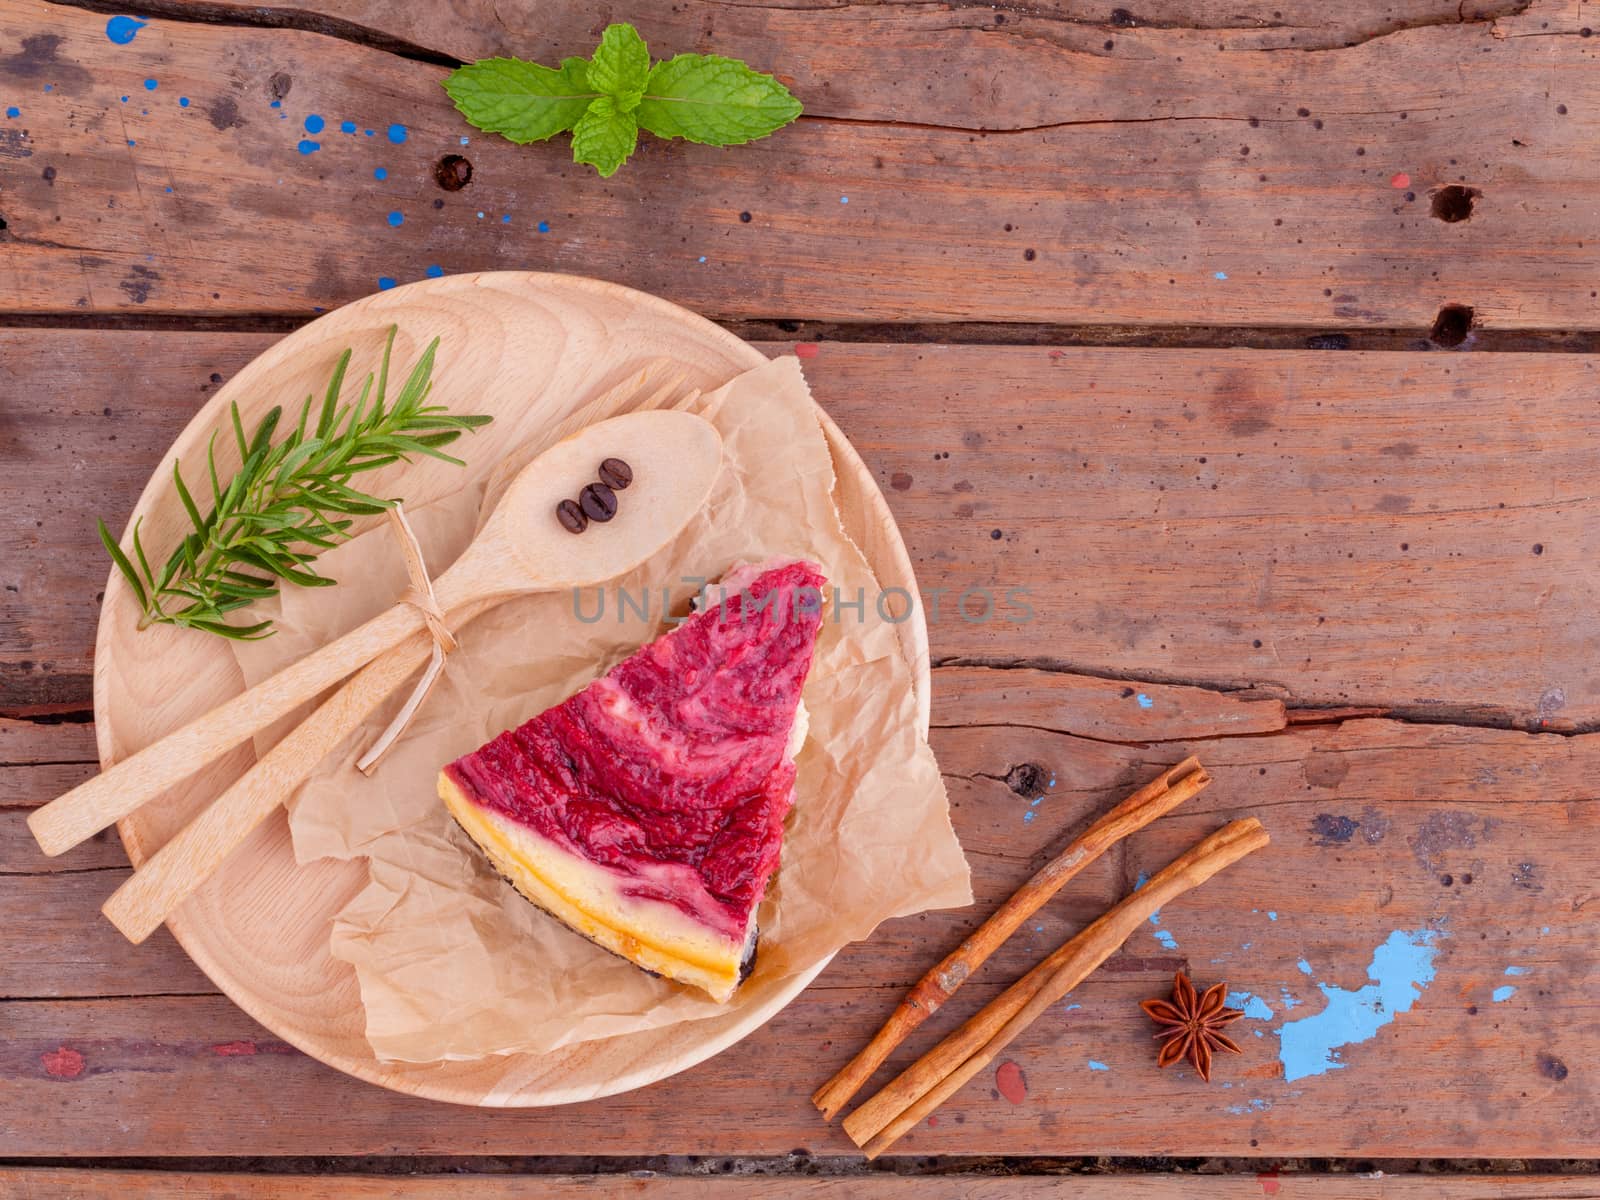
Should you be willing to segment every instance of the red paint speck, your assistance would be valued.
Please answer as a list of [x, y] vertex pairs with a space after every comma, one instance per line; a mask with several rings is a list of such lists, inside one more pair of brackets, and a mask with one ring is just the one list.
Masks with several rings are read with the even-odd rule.
[[1258, 1180], [1265, 1196], [1275, 1196], [1280, 1190], [1280, 1182], [1277, 1177], [1278, 1171], [1273, 1171], [1258, 1173]]
[[1014, 1105], [1022, 1104], [1027, 1094], [1026, 1079], [1020, 1068], [1014, 1061], [1006, 1060], [997, 1068], [995, 1077], [997, 1089], [1006, 1100]]
[[1065, 354], [1064, 350], [1058, 349], [1053, 349], [1048, 352], [1048, 357], [1053, 360], [1059, 360], [1065, 358]]
[[46, 1072], [53, 1077], [63, 1079], [75, 1079], [83, 1073], [85, 1066], [85, 1060], [81, 1052], [65, 1047], [61, 1047], [54, 1051], [41, 1054], [40, 1058]]
[[1411, 182], [1410, 175], [1404, 172], [1393, 174], [1390, 181], [1391, 187], [1398, 189], [1404, 189], [1409, 187]]
[[937, 1127], [938, 1123], [938, 1119], [936, 1115], [930, 1115], [927, 1119], [927, 1125], [931, 1128]]
[[803, 359], [808, 359], [816, 357], [819, 351], [819, 347], [817, 343], [797, 343], [795, 346], [795, 353], [798, 358]]
[[255, 1056], [258, 1052], [258, 1046], [252, 1041], [236, 1041], [232, 1042], [214, 1045], [212, 1049], [215, 1054], [221, 1056]]

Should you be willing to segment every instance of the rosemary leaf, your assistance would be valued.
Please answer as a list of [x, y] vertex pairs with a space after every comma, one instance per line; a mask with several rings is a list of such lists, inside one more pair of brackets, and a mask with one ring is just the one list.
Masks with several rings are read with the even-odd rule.
[[285, 410], [274, 406], [248, 436], [236, 403], [230, 409], [230, 427], [242, 462], [239, 470], [224, 485], [216, 468], [214, 435], [207, 447], [207, 473], [213, 508], [203, 516], [175, 461], [174, 485], [191, 526], [158, 572], [151, 569], [135, 523], [131, 538], [137, 566], [101, 521], [100, 539], [141, 606], [140, 629], [154, 623], [177, 625], [233, 639], [256, 639], [272, 633], [271, 621], [234, 625], [223, 619], [228, 614], [276, 593], [283, 582], [305, 587], [328, 587], [337, 582], [314, 569], [316, 555], [348, 537], [355, 517], [379, 515], [398, 502], [350, 487], [352, 476], [422, 456], [463, 465], [440, 449], [492, 420], [488, 415], [453, 415], [440, 405], [427, 405], [438, 341], [436, 337], [409, 371], [391, 406], [386, 404], [390, 361], [397, 329], [390, 326], [377, 375], [367, 374], [354, 405], [339, 404], [353, 352], [347, 349], [338, 360], [320, 403], [310, 395], [283, 441], [273, 443]]

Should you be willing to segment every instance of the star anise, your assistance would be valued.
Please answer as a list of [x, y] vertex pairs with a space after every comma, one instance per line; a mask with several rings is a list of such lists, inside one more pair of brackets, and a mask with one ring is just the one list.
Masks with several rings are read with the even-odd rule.
[[1209, 1082], [1214, 1048], [1238, 1054], [1242, 1049], [1221, 1031], [1224, 1027], [1241, 1018], [1244, 1012], [1223, 1006], [1227, 986], [1219, 982], [1200, 994], [1184, 972], [1180, 971], [1175, 976], [1171, 1001], [1153, 999], [1142, 1001], [1140, 1007], [1161, 1027], [1154, 1036], [1162, 1042], [1158, 1055], [1158, 1066], [1164, 1068], [1186, 1057], [1202, 1079]]

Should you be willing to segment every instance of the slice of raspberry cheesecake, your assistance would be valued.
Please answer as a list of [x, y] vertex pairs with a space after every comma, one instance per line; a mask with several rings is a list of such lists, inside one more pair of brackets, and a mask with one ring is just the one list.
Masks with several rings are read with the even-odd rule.
[[821, 622], [822, 573], [808, 561], [786, 560], [739, 568], [723, 580], [723, 599], [639, 650], [574, 696], [443, 768], [437, 789], [451, 813], [497, 868], [523, 895], [601, 946], [653, 972], [703, 989], [719, 1002], [729, 999], [754, 960], [757, 910], [779, 861], [785, 817], [794, 800], [795, 756], [806, 733], [801, 696]]

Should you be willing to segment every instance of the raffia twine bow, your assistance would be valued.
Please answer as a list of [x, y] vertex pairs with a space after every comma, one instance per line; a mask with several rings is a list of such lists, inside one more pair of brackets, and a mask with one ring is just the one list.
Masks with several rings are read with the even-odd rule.
[[445, 622], [445, 615], [440, 607], [415, 534], [405, 515], [402, 504], [398, 502], [387, 511], [390, 526], [400, 544], [410, 584], [400, 599], [418, 609], [422, 614], [433, 643], [430, 659], [422, 675], [399, 711], [371, 746], [356, 763], [358, 769], [370, 776], [382, 758], [409, 725], [442, 671], [446, 655], [457, 649], [457, 640]]

